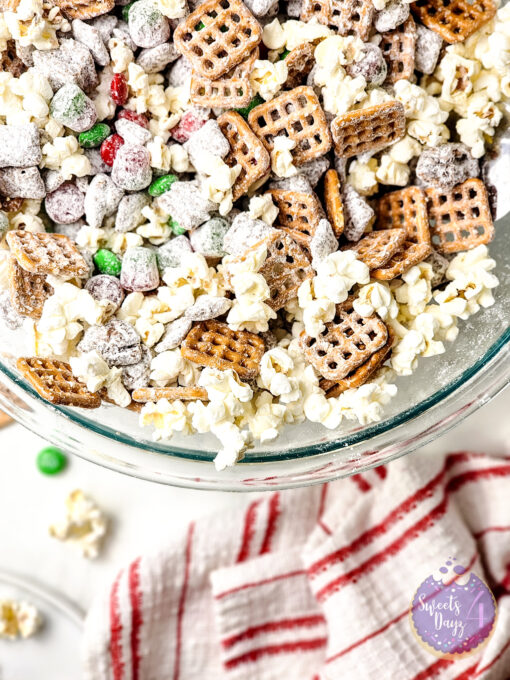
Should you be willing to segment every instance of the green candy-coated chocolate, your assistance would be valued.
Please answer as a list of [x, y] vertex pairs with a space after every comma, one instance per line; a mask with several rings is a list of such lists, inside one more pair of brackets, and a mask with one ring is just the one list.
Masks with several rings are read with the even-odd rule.
[[133, 0], [133, 1], [124, 6], [122, 10], [122, 16], [125, 22], [128, 22], [129, 18], [129, 12], [131, 8], [135, 3], [138, 0]]
[[195, 27], [196, 30], [199, 31], [206, 27], [205, 26], [205, 25], [201, 20]]
[[249, 114], [252, 109], [264, 102], [263, 98], [258, 94], [256, 94], [247, 107], [236, 109], [236, 110], [243, 118], [247, 119]]
[[86, 131], [79, 134], [79, 142], [82, 147], [86, 149], [93, 148], [100, 146], [105, 139], [109, 136], [111, 131], [109, 126], [104, 123], [96, 123], [93, 127]]
[[93, 257], [94, 264], [101, 273], [113, 276], [119, 276], [121, 271], [121, 261], [112, 251], [105, 249], [99, 249]]
[[38, 453], [36, 461], [37, 466], [40, 472], [47, 475], [54, 475], [59, 473], [66, 467], [67, 461], [67, 457], [61, 450], [54, 446], [47, 446]]
[[168, 174], [159, 177], [153, 181], [149, 187], [148, 191], [151, 196], [155, 197], [159, 196], [168, 191], [169, 191], [173, 183], [177, 181], [177, 177], [172, 174]]
[[168, 224], [170, 227], [173, 233], [177, 236], [182, 235], [186, 233], [186, 229], [180, 226], [178, 222], [172, 218], [170, 217], [168, 220]]

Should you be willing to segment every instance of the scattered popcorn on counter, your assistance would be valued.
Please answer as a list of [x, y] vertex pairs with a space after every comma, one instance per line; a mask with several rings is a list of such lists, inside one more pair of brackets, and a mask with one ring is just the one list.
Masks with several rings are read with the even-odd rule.
[[80, 490], [75, 490], [69, 494], [66, 500], [66, 515], [64, 520], [49, 527], [49, 535], [63, 542], [75, 544], [85, 558], [94, 559], [99, 555], [108, 526], [106, 517], [92, 499], [87, 496]]
[[42, 617], [35, 606], [25, 601], [17, 601], [3, 598], [0, 602], [0, 638], [15, 640], [19, 638], [26, 639], [35, 635], [41, 627], [43, 622]]

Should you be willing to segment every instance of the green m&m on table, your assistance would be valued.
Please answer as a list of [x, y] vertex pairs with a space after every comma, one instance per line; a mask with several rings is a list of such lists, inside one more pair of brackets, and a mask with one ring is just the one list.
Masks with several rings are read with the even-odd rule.
[[66, 467], [67, 461], [66, 455], [58, 448], [54, 446], [47, 446], [38, 453], [36, 461], [37, 466], [40, 472], [47, 475], [54, 475], [59, 473]]
[[161, 195], [169, 191], [173, 183], [177, 181], [177, 177], [172, 174], [168, 174], [159, 177], [152, 182], [149, 187], [148, 191], [151, 196], [156, 197]]
[[113, 276], [119, 276], [122, 268], [121, 260], [111, 251], [106, 249], [99, 249], [93, 257], [94, 264], [101, 273]]
[[96, 123], [91, 129], [81, 133], [78, 138], [80, 144], [84, 149], [94, 148], [100, 146], [105, 139], [109, 136], [111, 131], [109, 126], [104, 123]]

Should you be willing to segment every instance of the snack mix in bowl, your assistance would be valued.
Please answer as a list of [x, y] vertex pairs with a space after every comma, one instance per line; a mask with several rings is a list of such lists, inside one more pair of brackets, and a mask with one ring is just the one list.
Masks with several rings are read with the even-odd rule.
[[154, 427], [154, 437], [210, 432], [219, 439], [218, 469], [235, 463], [251, 444], [275, 439], [284, 426], [307, 419], [336, 430], [344, 419], [366, 425], [381, 419], [384, 407], [396, 393], [396, 376], [410, 376], [421, 358], [441, 354], [463, 329], [459, 322], [494, 303], [493, 290], [498, 284], [488, 246], [494, 234], [495, 192], [483, 180], [484, 160], [510, 101], [510, 5], [500, 8], [491, 0], [388, 0], [172, 0], [2, 0], [0, 8], [0, 323], [17, 339], [8, 345], [24, 378], [45, 399], [56, 405], [96, 408], [105, 402], [139, 412], [140, 425]]

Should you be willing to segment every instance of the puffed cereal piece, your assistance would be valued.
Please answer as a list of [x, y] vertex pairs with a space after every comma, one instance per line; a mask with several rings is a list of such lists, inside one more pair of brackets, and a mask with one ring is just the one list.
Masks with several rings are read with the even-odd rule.
[[303, 43], [289, 52], [284, 60], [288, 70], [288, 76], [283, 86], [283, 89], [292, 89], [302, 84], [305, 82], [315, 62], [314, 55], [314, 46], [310, 43]]
[[344, 213], [344, 236], [350, 241], [357, 242], [362, 236], [373, 224], [375, 220], [375, 212], [365, 199], [350, 185], [346, 183], [342, 195], [342, 202]]
[[85, 284], [85, 290], [87, 290], [95, 300], [99, 301], [106, 300], [112, 303], [117, 311], [123, 301], [125, 296], [124, 291], [119, 281], [119, 279], [114, 276], [103, 274], [102, 274], [91, 277]]
[[180, 56], [173, 43], [165, 42], [150, 48], [146, 48], [141, 50], [136, 59], [136, 64], [140, 66], [147, 74], [157, 73], [165, 69], [167, 65], [177, 60]]
[[166, 325], [165, 331], [159, 343], [154, 348], [157, 354], [158, 353], [171, 350], [179, 347], [191, 329], [193, 324], [191, 320], [182, 316]]
[[45, 187], [37, 166], [25, 168], [19, 168], [13, 167], [0, 169], [0, 193], [7, 197], [16, 197], [36, 199], [43, 199], [46, 194]]
[[128, 17], [128, 22], [130, 34], [133, 41], [138, 47], [147, 48], [151, 48], [164, 43], [170, 38], [170, 25], [168, 19], [160, 11], [155, 3], [148, 0], [139, 0], [131, 6]]
[[225, 235], [223, 243], [224, 250], [231, 255], [241, 255], [249, 248], [253, 246], [261, 240], [274, 234], [276, 230], [265, 222], [261, 220], [251, 218], [248, 213], [241, 213], [234, 218], [230, 228]]
[[61, 41], [59, 48], [54, 50], [36, 50], [33, 54], [34, 68], [47, 78], [54, 92], [65, 85], [73, 82], [84, 91], [88, 93], [92, 92], [99, 82], [92, 55], [87, 47], [74, 39], [66, 39]]
[[53, 221], [59, 224], [73, 224], [85, 214], [85, 208], [84, 195], [73, 182], [65, 182], [54, 191], [47, 194], [45, 201], [45, 208], [48, 215]]
[[140, 361], [135, 364], [122, 367], [121, 376], [122, 383], [127, 390], [133, 390], [144, 389], [149, 385], [150, 379], [150, 367], [153, 356], [153, 352], [148, 347], [142, 346], [142, 357]]
[[50, 106], [50, 112], [53, 118], [70, 129], [75, 132], [83, 132], [90, 129], [97, 120], [97, 114], [94, 104], [80, 88], [74, 84], [68, 84], [61, 87], [53, 97]]
[[224, 249], [224, 238], [230, 227], [229, 223], [224, 219], [216, 217], [209, 220], [196, 229], [190, 232], [190, 242], [194, 251], [203, 255], [207, 258], [222, 258], [226, 253]]
[[114, 183], [119, 187], [127, 191], [139, 191], [149, 186], [152, 180], [152, 171], [150, 163], [150, 153], [145, 147], [138, 145], [132, 145], [124, 144], [117, 151], [113, 164], [111, 176]]
[[13, 167], [25, 167], [38, 166], [42, 159], [42, 153], [40, 143], [40, 133], [38, 127], [33, 123], [21, 125], [0, 125], [0, 168]]
[[120, 283], [125, 290], [132, 291], [147, 292], [155, 289], [159, 286], [160, 278], [157, 262], [156, 254], [154, 251], [144, 247], [139, 246], [137, 247], [128, 248], [123, 257], [120, 278]]
[[167, 267], [175, 267], [179, 266], [183, 257], [189, 254], [193, 251], [190, 241], [186, 235], [180, 235], [166, 242], [156, 250], [156, 255], [159, 269], [162, 274]]
[[92, 326], [87, 329], [78, 345], [79, 351], [86, 353], [92, 351], [97, 351], [110, 367], [131, 365], [139, 363], [142, 358], [142, 350], [140, 337], [132, 325], [119, 319], [114, 318], [103, 326]]
[[73, 37], [79, 42], [86, 46], [90, 51], [96, 63], [102, 66], [105, 66], [110, 63], [110, 56], [100, 33], [98, 29], [91, 25], [79, 19], [75, 19], [72, 23], [72, 27]]
[[191, 163], [198, 169], [200, 168], [200, 158], [205, 152], [224, 159], [230, 151], [230, 146], [219, 125], [216, 120], [210, 119], [196, 131], [192, 133], [188, 140], [183, 144], [188, 154]]
[[479, 171], [479, 163], [471, 154], [469, 148], [463, 143], [447, 143], [437, 147], [424, 150], [418, 159], [416, 167], [416, 175], [428, 186], [433, 186], [444, 189], [450, 189], [470, 178], [478, 177]]
[[80, 19], [87, 20], [107, 13], [111, 11], [115, 4], [114, 0], [54, 0], [63, 13], [68, 19]]
[[364, 77], [368, 85], [373, 86], [379, 86], [383, 84], [387, 75], [387, 65], [381, 50], [377, 45], [370, 43], [365, 43], [362, 48], [363, 54], [361, 59], [345, 66], [346, 71], [350, 76], [354, 78], [360, 75]]
[[145, 218], [141, 211], [150, 204], [150, 198], [146, 193], [140, 192], [136, 192], [122, 197], [118, 206], [115, 221], [115, 229], [117, 232], [124, 233], [131, 231], [144, 222]]
[[172, 184], [171, 189], [157, 198], [155, 202], [158, 208], [178, 222], [183, 229], [190, 230], [199, 226], [208, 220], [210, 215], [215, 210], [215, 205], [202, 195], [195, 183], [178, 181]]
[[443, 42], [442, 37], [437, 33], [418, 23], [416, 26], [417, 35], [415, 57], [415, 66], [416, 70], [428, 75], [433, 73], [437, 65]]
[[201, 295], [196, 300], [194, 304], [186, 310], [184, 317], [192, 321], [205, 321], [219, 317], [225, 314], [232, 307], [232, 300], [223, 297], [207, 295]]
[[377, 12], [374, 18], [374, 27], [378, 33], [385, 33], [389, 31], [392, 31], [405, 22], [408, 18], [410, 14], [409, 4], [400, 0], [391, 0], [383, 9]]

